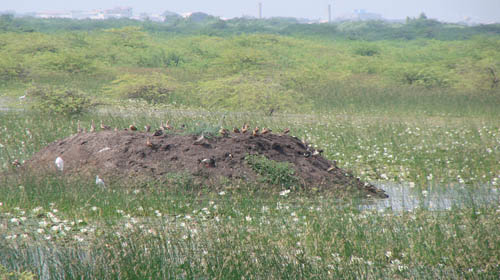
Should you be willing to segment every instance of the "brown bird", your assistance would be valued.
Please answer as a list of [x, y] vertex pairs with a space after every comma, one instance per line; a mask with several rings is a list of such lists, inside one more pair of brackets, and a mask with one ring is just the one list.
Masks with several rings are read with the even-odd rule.
[[110, 126], [106, 125], [104, 125], [102, 120], [101, 119], [100, 128], [103, 130], [109, 130], [112, 128]]
[[90, 130], [88, 131], [92, 132], [95, 132], [95, 127], [94, 120], [92, 120], [91, 123]]
[[234, 127], [233, 130], [234, 133], [240, 133], [240, 130], [236, 127]]
[[80, 123], [80, 120], [78, 120], [77, 123], [77, 133], [82, 133], [83, 132], [83, 128], [82, 130]]
[[328, 168], [327, 171], [328, 172], [332, 171], [336, 168], [333, 166], [332, 166]]
[[12, 163], [13, 166], [17, 167], [21, 166], [21, 164], [18, 159], [15, 159]]
[[206, 166], [204, 167], [216, 167], [216, 163], [214, 158], [206, 158], [201, 160], [200, 159], [200, 163], [202, 163]]
[[153, 143], [151, 141], [149, 137], [147, 137], [146, 142], [146, 146], [153, 148], [151, 147], [153, 147]]
[[200, 137], [197, 138], [193, 144], [195, 145], [199, 145], [202, 144], [205, 138], [203, 132]]
[[154, 136], [161, 136], [163, 134], [163, 130], [159, 129], [155, 131], [153, 135]]
[[323, 150], [315, 150], [312, 155], [314, 156], [319, 155], [321, 155], [323, 152]]
[[136, 126], [132, 124], [132, 125], [129, 126], [129, 130], [133, 131], [137, 131], [137, 127]]
[[263, 128], [262, 132], [260, 133], [262, 134], [266, 134], [270, 132], [272, 132], [272, 130], [267, 128]]
[[246, 133], [248, 130], [249, 129], [249, 125], [245, 123], [242, 128], [241, 132], [244, 133]]
[[221, 128], [219, 131], [219, 132], [223, 137], [227, 137], [229, 135], [229, 131], [226, 129], [222, 127]]
[[287, 134], [291, 131], [289, 130], [291, 129], [287, 128], [282, 132], [283, 136], [285, 134]]
[[169, 120], [167, 120], [165, 124], [166, 129], [170, 129], [169, 130], [173, 129], [173, 125], [172, 127], [169, 123]]
[[150, 125], [146, 125], [145, 127], [144, 125], [144, 128], [146, 132], [150, 132], [151, 128], [151, 126]]
[[252, 131], [252, 135], [254, 136], [258, 136], [259, 128], [260, 127], [254, 127], [256, 128]]

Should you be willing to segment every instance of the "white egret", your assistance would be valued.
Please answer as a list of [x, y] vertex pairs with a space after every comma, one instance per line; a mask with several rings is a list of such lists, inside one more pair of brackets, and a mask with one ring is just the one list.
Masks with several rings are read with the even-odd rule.
[[61, 157], [57, 157], [55, 161], [55, 164], [58, 170], [63, 171], [64, 167], [64, 162], [62, 158]]
[[103, 180], [97, 175], [96, 178], [96, 185], [103, 187], [105, 187], [105, 184]]

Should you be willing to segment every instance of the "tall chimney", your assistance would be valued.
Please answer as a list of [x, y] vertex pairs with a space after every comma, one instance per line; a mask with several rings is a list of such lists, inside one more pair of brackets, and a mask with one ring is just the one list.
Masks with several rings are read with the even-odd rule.
[[331, 4], [328, 4], [328, 21], [330, 24], [331, 20]]
[[262, 19], [262, 2], [260, 2], [258, 3], [259, 9], [259, 19]]

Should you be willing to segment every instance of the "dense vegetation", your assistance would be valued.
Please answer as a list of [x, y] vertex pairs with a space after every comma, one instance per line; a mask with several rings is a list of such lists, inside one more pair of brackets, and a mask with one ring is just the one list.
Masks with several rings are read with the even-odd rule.
[[[254, 20], [238, 19], [227, 21], [210, 18], [202, 22], [178, 19], [161, 23], [126, 20], [89, 21], [47, 20], [2, 16], [0, 27], [0, 57], [0, 88], [2, 95], [21, 96], [26, 89], [30, 92], [39, 92], [42, 87], [47, 92], [78, 92], [93, 98], [97, 102], [109, 103], [113, 100], [139, 99], [154, 104], [168, 104], [179, 107], [202, 107], [214, 110], [243, 110], [308, 112], [350, 110], [352, 104], [363, 103], [357, 110], [368, 111], [388, 109], [385, 100], [397, 99], [402, 107], [409, 107], [418, 111], [432, 111], [437, 102], [445, 104], [446, 113], [462, 114], [473, 109], [486, 113], [496, 109], [491, 106], [498, 103], [498, 86], [498, 70], [500, 66], [500, 39], [496, 25], [469, 27], [448, 25], [424, 18], [408, 20], [407, 24], [393, 24], [374, 22], [331, 24], [298, 24], [286, 19]], [[412, 34], [411, 38], [398, 37], [400, 32], [407, 35]]]
[[[500, 195], [500, 88], [498, 78], [500, 67], [500, 28], [497, 24], [469, 27], [441, 23], [421, 17], [399, 25], [382, 22], [348, 22], [336, 24], [300, 24], [294, 19], [249, 20], [239, 19], [224, 21], [210, 17], [202, 22], [171, 17], [162, 23], [121, 20], [92, 21], [48, 20], [0, 16], [0, 106], [23, 107], [26, 111], [0, 112], [0, 279], [63, 279], [284, 278], [297, 279], [312, 278], [497, 279], [500, 271]], [[75, 133], [78, 120], [84, 128], [99, 119], [114, 127], [126, 127], [130, 124], [159, 126], [167, 118], [176, 128], [183, 124], [194, 133], [217, 132], [221, 125], [230, 128], [247, 123], [279, 131], [290, 127], [290, 133], [324, 150], [323, 155], [364, 179], [387, 189], [391, 181], [421, 203], [415, 207], [371, 210], [367, 201], [343, 200], [328, 193], [290, 189], [296, 179], [289, 165], [251, 156], [244, 160], [263, 178], [261, 185], [251, 185], [222, 179], [216, 190], [198, 184], [187, 174], [166, 174], [167, 181], [125, 185], [107, 181], [105, 189], [95, 184], [95, 178], [68, 178], [58, 173], [31, 177], [17, 168], [48, 143]], [[437, 211], [430, 204], [447, 188], [462, 192]], [[108, 115], [92, 109], [111, 108]], [[477, 198], [484, 193], [488, 204]]]

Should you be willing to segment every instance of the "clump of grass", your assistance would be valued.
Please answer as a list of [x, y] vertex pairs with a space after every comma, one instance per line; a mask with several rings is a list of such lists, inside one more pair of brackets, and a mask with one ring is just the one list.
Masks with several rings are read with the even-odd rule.
[[22, 280], [32, 280], [36, 279], [36, 275], [32, 273], [27, 271], [23, 272], [9, 271], [7, 268], [0, 264], [0, 279], [5, 280], [13, 279]]
[[245, 159], [248, 165], [258, 174], [262, 176], [264, 182], [275, 185], [278, 185], [288, 189], [294, 187], [296, 187], [299, 183], [298, 177], [295, 176], [295, 172], [293, 168], [289, 163], [285, 162], [279, 162], [269, 159], [262, 155], [247, 155]]

